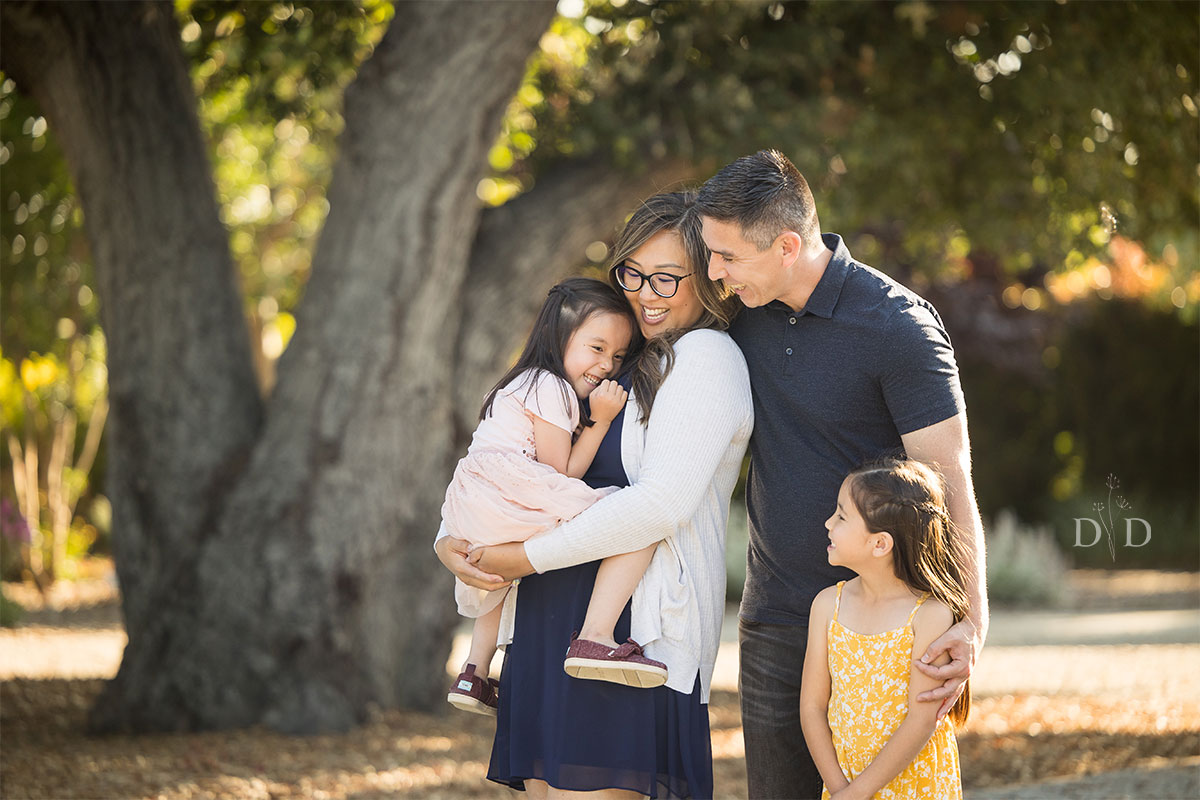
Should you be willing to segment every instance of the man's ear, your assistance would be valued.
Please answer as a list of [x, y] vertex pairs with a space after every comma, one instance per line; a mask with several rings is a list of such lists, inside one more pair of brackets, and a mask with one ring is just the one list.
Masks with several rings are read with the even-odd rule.
[[879, 557], [887, 556], [893, 551], [894, 545], [894, 540], [890, 532], [884, 531], [871, 534], [875, 538], [872, 549], [872, 556]]
[[784, 230], [776, 240], [776, 246], [780, 248], [781, 266], [785, 268], [789, 267], [797, 260], [801, 253], [804, 244], [803, 240], [798, 233], [790, 230]]

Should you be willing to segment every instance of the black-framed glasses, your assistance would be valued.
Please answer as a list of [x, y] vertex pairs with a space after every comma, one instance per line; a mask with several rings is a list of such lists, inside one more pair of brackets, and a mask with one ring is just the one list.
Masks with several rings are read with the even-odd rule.
[[623, 263], [612, 268], [612, 273], [619, 285], [626, 291], [635, 292], [641, 289], [644, 281], [648, 280], [652, 291], [657, 295], [665, 299], [673, 297], [677, 292], [680, 281], [694, 274], [690, 273], [681, 276], [663, 272], [645, 274], [627, 264]]

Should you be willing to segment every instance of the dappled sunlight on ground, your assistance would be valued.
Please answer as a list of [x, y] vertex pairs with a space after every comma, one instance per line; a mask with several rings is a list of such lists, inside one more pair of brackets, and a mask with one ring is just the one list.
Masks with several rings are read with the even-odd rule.
[[[495, 724], [488, 718], [447, 710], [442, 714], [377, 711], [365, 725], [343, 734], [293, 738], [260, 728], [240, 731], [166, 735], [84, 737], [85, 717], [105, 678], [114, 675], [125, 640], [113, 591], [90, 585], [55, 598], [59, 607], [33, 608], [20, 628], [0, 630], [0, 717], [4, 745], [0, 795], [5, 798], [248, 798], [266, 800], [401, 798], [511, 798], [517, 795], [484, 779]], [[1080, 625], [1068, 643], [1053, 643], [1057, 617], [1001, 611], [975, 677], [972, 717], [959, 737], [965, 787], [983, 797], [1160, 797], [1173, 786], [1196, 786], [1195, 759], [1200, 752], [1200, 646], [1187, 639], [1149, 644], [1077, 644], [1075, 639], [1102, 635]], [[727, 620], [710, 707], [716, 798], [744, 798], [746, 790], [744, 748], [736, 690], [736, 619]], [[1176, 577], [1167, 611], [1194, 592], [1195, 578]], [[1094, 592], [1100, 598], [1109, 584], [1168, 583], [1148, 575], [1117, 577]], [[1136, 631], [1139, 616], [1113, 617], [1102, 633], [1107, 639], [1127, 622]], [[1053, 783], [1012, 795], [994, 787], [1049, 780]], [[1110, 773], [1133, 789], [1118, 794], [1098, 778]], [[1078, 613], [1109, 614], [1115, 609], [1093, 607], [1090, 600]], [[1023, 645], [1039, 625], [1045, 645]]]

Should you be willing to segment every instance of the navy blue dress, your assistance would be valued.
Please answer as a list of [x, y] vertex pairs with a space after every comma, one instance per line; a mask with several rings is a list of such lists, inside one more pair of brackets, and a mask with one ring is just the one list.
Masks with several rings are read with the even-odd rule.
[[[645, 689], [567, 676], [562, 665], [571, 634], [582, 627], [600, 561], [526, 577], [520, 580], [513, 642], [508, 646], [500, 679], [500, 699], [496, 734], [487, 778], [522, 791], [526, 779], [539, 779], [559, 789], [586, 791], [615, 788], [635, 791], [653, 798], [712, 798], [713, 789], [711, 745], [707, 704], [702, 703], [699, 679], [688, 696], [664, 687]], [[619, 454], [624, 415], [623, 410], [611, 425], [584, 480], [593, 487], [629, 485]], [[616, 626], [615, 639], [622, 643], [630, 632], [630, 605], [626, 606]]]

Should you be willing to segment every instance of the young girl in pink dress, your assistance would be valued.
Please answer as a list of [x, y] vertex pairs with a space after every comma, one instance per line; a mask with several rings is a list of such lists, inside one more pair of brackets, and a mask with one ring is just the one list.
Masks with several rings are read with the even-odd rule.
[[[612, 489], [596, 490], [579, 480], [592, 461], [610, 424], [626, 403], [627, 393], [615, 380], [637, 329], [628, 303], [606, 284], [592, 279], [571, 278], [551, 289], [518, 362], [487, 395], [467, 455], [458, 463], [441, 512], [446, 533], [477, 545], [522, 542], [574, 517]], [[509, 589], [488, 591], [472, 588], [456, 579], [456, 598], [460, 614], [475, 619], [470, 653], [446, 700], [462, 710], [495, 715], [497, 682], [487, 675], [501, 627], [502, 605]], [[593, 602], [612, 605], [614, 620], [631, 597], [656, 548], [605, 559], [596, 578]], [[640, 678], [640, 685], [659, 685], [667, 679], [665, 667], [628, 647], [616, 656]], [[580, 400], [588, 399], [591, 419], [581, 422]]]

